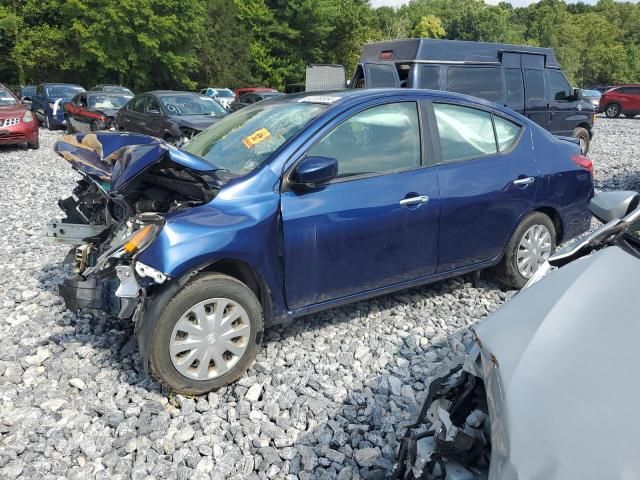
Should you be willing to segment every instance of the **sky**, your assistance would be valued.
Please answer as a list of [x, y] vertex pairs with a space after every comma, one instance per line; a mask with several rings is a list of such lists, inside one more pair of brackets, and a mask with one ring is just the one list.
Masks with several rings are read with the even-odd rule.
[[[404, 4], [408, 3], [409, 0], [370, 0], [370, 2], [373, 7], [386, 6], [390, 6], [397, 7]], [[515, 7], [519, 7], [526, 6], [532, 3], [535, 3], [535, 0], [510, 0], [510, 3]], [[502, 0], [485, 0], [486, 3], [491, 4], [497, 4]], [[591, 4], [595, 4], [597, 0], [581, 0], [585, 3]]]

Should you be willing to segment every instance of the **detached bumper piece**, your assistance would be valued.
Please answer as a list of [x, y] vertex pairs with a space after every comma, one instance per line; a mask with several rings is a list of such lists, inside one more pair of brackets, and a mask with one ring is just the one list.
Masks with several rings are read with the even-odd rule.
[[436, 379], [430, 385], [427, 397], [416, 422], [409, 426], [401, 442], [393, 479], [398, 480], [414, 480], [418, 479], [431, 480], [487, 480], [490, 455], [490, 443], [489, 418], [487, 414], [487, 402], [484, 384], [481, 379], [457, 367], [444, 376]]
[[117, 315], [121, 308], [121, 303], [119, 298], [114, 295], [119, 283], [114, 271], [110, 270], [103, 274], [99, 274], [85, 280], [74, 278], [65, 279], [63, 283], [59, 285], [59, 294], [64, 300], [66, 308], [72, 311], [77, 311], [81, 309], [89, 309], [94, 313], [100, 315], [104, 314]]

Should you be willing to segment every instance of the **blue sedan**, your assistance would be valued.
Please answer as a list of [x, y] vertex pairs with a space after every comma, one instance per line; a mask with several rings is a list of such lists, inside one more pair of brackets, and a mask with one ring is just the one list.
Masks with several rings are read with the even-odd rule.
[[34, 94], [31, 99], [31, 109], [40, 124], [43, 124], [49, 130], [54, 130], [66, 125], [64, 104], [70, 102], [76, 95], [85, 91], [85, 89], [79, 85], [58, 83], [44, 83], [37, 86]]
[[508, 286], [521, 287], [558, 244], [587, 230], [591, 218], [586, 206], [593, 195], [592, 164], [572, 139], [557, 138], [513, 111], [473, 97], [429, 90], [387, 89], [289, 95], [256, 104], [220, 120], [179, 149], [148, 136], [116, 133], [66, 136], [57, 143], [56, 150], [83, 176], [72, 196], [59, 202], [68, 217], [49, 225], [49, 236], [74, 244], [74, 271], [78, 273], [59, 287], [69, 309], [85, 308], [135, 320], [139, 348], [146, 368], [162, 383], [181, 393], [200, 394], [233, 382], [251, 365], [257, 353], [264, 327], [328, 308], [490, 267]]

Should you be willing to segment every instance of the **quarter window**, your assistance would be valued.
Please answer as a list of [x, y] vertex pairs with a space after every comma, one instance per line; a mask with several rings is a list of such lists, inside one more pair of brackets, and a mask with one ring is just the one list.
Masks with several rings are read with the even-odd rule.
[[527, 102], [538, 101], [545, 101], [545, 92], [544, 75], [542, 70], [531, 70], [527, 69], [525, 72], [526, 98]]
[[440, 67], [436, 66], [422, 66], [420, 70], [420, 88], [425, 89], [430, 89], [439, 90], [439, 73]]
[[498, 102], [502, 100], [503, 96], [503, 84], [501, 68], [489, 67], [449, 67], [447, 74], [447, 86], [446, 90], [470, 95]]
[[522, 127], [504, 118], [495, 115], [493, 116], [496, 135], [499, 149], [502, 152], [510, 149], [517, 139]]
[[413, 168], [421, 164], [421, 143], [417, 104], [413, 102], [402, 102], [373, 107], [354, 115], [340, 124], [309, 150], [307, 156], [322, 156], [338, 159], [338, 177], [343, 177]]
[[565, 100], [571, 96], [571, 88], [568, 82], [562, 73], [558, 71], [548, 71], [549, 78], [550, 96], [550, 100]]
[[397, 87], [395, 71], [395, 65], [370, 64], [366, 65], [367, 77], [366, 81], [369, 88]]
[[434, 103], [433, 106], [439, 133], [442, 161], [447, 163], [497, 153], [496, 141], [490, 113], [472, 108], [455, 105]]

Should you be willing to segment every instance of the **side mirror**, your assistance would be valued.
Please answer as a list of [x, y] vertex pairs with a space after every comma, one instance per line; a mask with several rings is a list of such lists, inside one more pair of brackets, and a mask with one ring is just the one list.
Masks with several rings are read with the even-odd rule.
[[32, 102], [32, 98], [28, 96], [24, 96], [26, 97], [22, 97], [21, 102], [24, 103], [28, 103]]
[[338, 172], [338, 163], [335, 158], [321, 157], [315, 157], [311, 156], [304, 159], [298, 164], [293, 173], [293, 180], [295, 184], [300, 186], [315, 187], [323, 185], [327, 183], [336, 177]]
[[579, 100], [583, 99], [582, 89], [578, 88], [574, 88], [573, 91], [573, 96], [575, 100]]
[[589, 208], [594, 217], [604, 223], [607, 223], [613, 220], [620, 219], [637, 208], [640, 203], [640, 194], [633, 191], [613, 191], [609, 192], [603, 192], [596, 196], [590, 201]]

